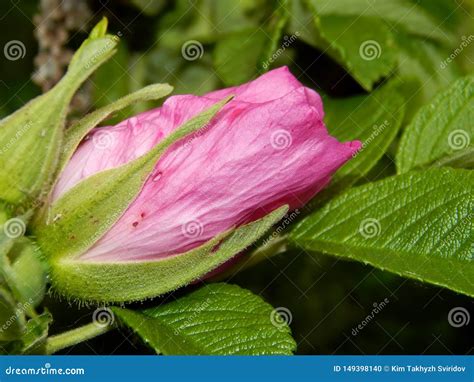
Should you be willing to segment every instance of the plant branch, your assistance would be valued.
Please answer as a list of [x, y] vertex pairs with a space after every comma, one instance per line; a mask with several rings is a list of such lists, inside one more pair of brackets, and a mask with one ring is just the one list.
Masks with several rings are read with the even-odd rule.
[[52, 354], [63, 349], [77, 344], [103, 334], [115, 327], [112, 325], [100, 325], [96, 323], [91, 323], [84, 326], [53, 336], [48, 338], [46, 344], [46, 354]]

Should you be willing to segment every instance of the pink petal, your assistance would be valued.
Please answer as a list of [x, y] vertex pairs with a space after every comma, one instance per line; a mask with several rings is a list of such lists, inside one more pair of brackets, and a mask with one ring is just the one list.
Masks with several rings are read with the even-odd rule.
[[[323, 122], [322, 101], [317, 93], [301, 85], [286, 68], [272, 71], [245, 85], [210, 93], [206, 97], [178, 96], [169, 98], [162, 107], [134, 117], [115, 126], [97, 129], [80, 147], [65, 170], [54, 192], [56, 198], [81, 180], [97, 172], [123, 164], [143, 154], [181, 124], [228, 94], [234, 94], [236, 98], [227, 104], [208, 127], [169, 149], [160, 160], [140, 193], [121, 218], [82, 258], [86, 259], [124, 261], [161, 258], [192, 249], [230, 228], [244, 224], [263, 216], [284, 204], [289, 204], [292, 209], [302, 206], [329, 182], [332, 174], [360, 148], [360, 142], [340, 143], [328, 134]], [[111, 136], [111, 144], [104, 149], [97, 148], [97, 141], [94, 137], [98, 133]]]

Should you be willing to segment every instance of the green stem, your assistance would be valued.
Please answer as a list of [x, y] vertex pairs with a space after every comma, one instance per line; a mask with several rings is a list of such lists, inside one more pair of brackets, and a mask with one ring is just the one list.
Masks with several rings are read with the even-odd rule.
[[63, 349], [77, 344], [103, 334], [107, 332], [113, 328], [113, 325], [100, 325], [95, 323], [91, 323], [86, 325], [48, 338], [46, 344], [46, 354], [52, 354]]

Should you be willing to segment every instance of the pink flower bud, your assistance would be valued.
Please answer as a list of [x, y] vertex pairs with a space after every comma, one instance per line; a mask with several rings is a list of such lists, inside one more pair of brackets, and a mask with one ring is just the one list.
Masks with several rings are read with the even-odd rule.
[[268, 73], [247, 84], [210, 93], [204, 96], [183, 95], [170, 97], [161, 107], [138, 115], [113, 126], [96, 128], [80, 146], [63, 172], [54, 191], [55, 200], [82, 180], [98, 172], [125, 164], [144, 154], [175, 129], [216, 102], [231, 94], [235, 96], [206, 127], [171, 147], [161, 158], [141, 191], [116, 224], [80, 258], [97, 261], [112, 260], [153, 260], [187, 251], [234, 227], [248, 223], [287, 203], [293, 209], [302, 206], [329, 182], [332, 174], [360, 148], [360, 142], [341, 143], [329, 135], [324, 125], [322, 102], [318, 94], [297, 81], [284, 66]]

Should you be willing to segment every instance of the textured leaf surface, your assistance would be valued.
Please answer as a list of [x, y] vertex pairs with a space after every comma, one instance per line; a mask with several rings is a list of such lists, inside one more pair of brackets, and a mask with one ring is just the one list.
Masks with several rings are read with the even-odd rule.
[[121, 322], [133, 329], [136, 333], [158, 353], [169, 355], [291, 355], [297, 346], [291, 336], [290, 330], [281, 317], [276, 318], [274, 309], [259, 297], [246, 290], [234, 285], [222, 284], [211, 284], [173, 302], [139, 312], [124, 309], [114, 308], [115, 313]]
[[53, 204], [48, 212], [48, 216], [39, 221], [35, 228], [35, 232], [42, 250], [46, 256], [52, 256], [57, 257], [78, 255], [94, 244], [120, 217], [123, 212], [136, 196], [151, 172], [161, 155], [174, 143], [206, 125], [212, 118], [230, 98], [228, 98], [215, 104], [197, 116], [185, 123], [144, 155], [133, 161], [122, 166], [95, 174], [76, 185]]
[[320, 211], [302, 221], [291, 234], [292, 241], [307, 250], [324, 252], [364, 262], [400, 275], [443, 286], [468, 295], [474, 295], [473, 232], [472, 228], [474, 201], [474, 173], [467, 170], [441, 168], [422, 172], [413, 172], [355, 188], [332, 200]]
[[471, 139], [474, 135], [474, 126], [472, 122], [474, 118], [474, 75], [456, 81], [449, 89], [439, 95], [429, 104], [420, 109], [411, 123], [406, 129], [401, 141], [397, 158], [397, 165], [399, 173], [403, 173], [415, 168], [425, 167], [438, 162], [443, 164], [443, 158], [462, 155], [466, 156], [464, 163], [472, 162], [474, 143]]
[[262, 218], [249, 224], [240, 227], [215, 238], [201, 246], [188, 252], [154, 261], [112, 263], [108, 262], [88, 262], [77, 259], [59, 259], [51, 262], [51, 268], [53, 284], [61, 293], [86, 300], [116, 302], [139, 300], [160, 295], [187, 284], [203, 276], [245, 249], [264, 235], [267, 230], [284, 216], [288, 210], [288, 206], [283, 206]]

